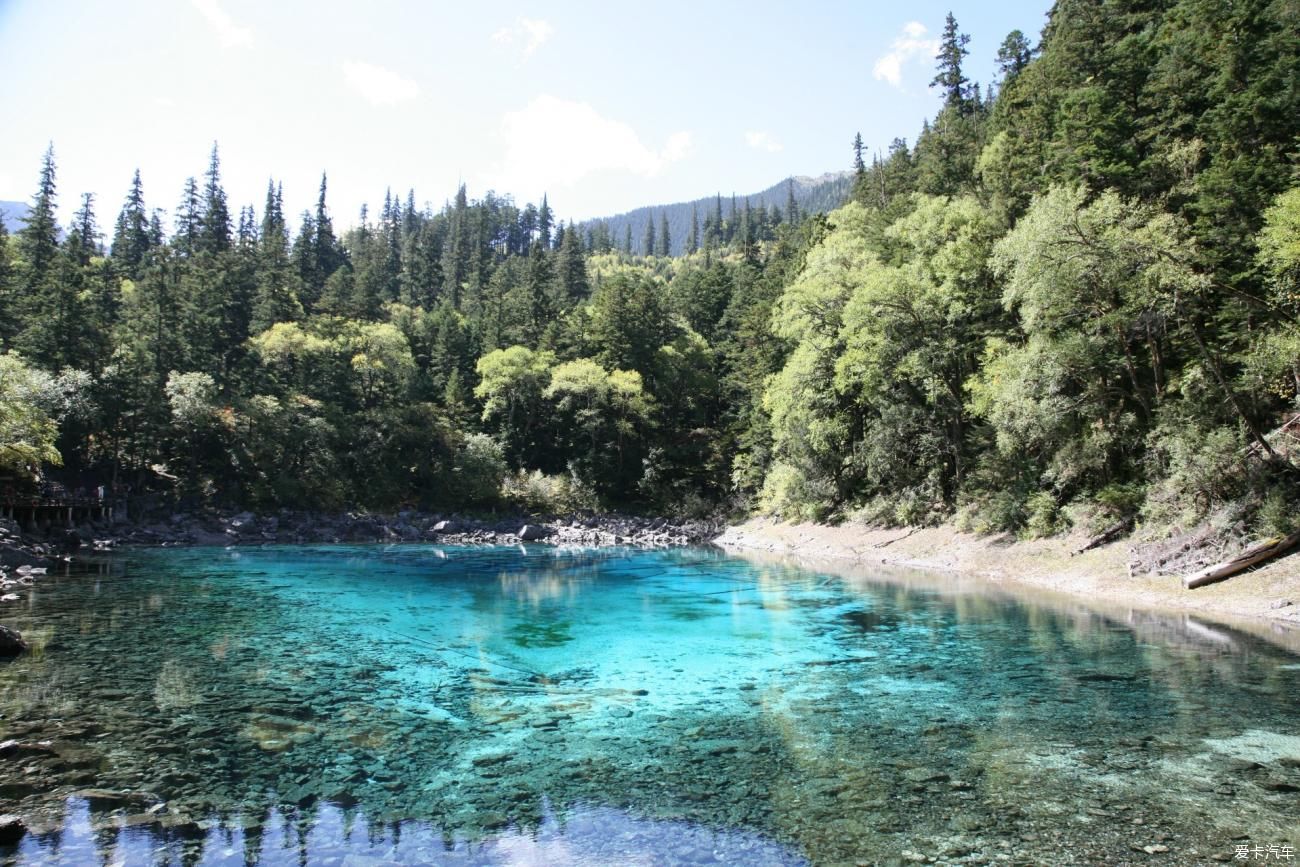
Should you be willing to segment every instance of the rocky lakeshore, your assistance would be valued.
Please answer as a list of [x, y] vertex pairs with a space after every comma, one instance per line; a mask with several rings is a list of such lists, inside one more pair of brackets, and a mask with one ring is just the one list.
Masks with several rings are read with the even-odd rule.
[[498, 545], [524, 542], [580, 546], [671, 547], [705, 543], [722, 530], [715, 521], [675, 518], [610, 515], [568, 516], [515, 516], [486, 519], [407, 511], [391, 515], [350, 512], [332, 515], [283, 511], [266, 516], [245, 511], [237, 514], [217, 515], [173, 514], [164, 519], [117, 527], [109, 539], [95, 541], [100, 548], [122, 544], [156, 546], [336, 543], [347, 542], [475, 544]]
[[848, 574], [861, 570], [874, 574], [882, 568], [929, 573], [954, 585], [963, 582], [1022, 593], [1049, 593], [1112, 609], [1159, 610], [1229, 623], [1292, 646], [1300, 646], [1300, 556], [1284, 557], [1218, 584], [1194, 590], [1185, 589], [1178, 575], [1136, 573], [1129, 564], [1133, 546], [1126, 539], [1080, 551], [1080, 539], [1070, 537], [1024, 540], [964, 533], [949, 525], [925, 528], [887, 528], [850, 524], [831, 526], [757, 518], [729, 527], [712, 542], [733, 553], [793, 560], [827, 571]]

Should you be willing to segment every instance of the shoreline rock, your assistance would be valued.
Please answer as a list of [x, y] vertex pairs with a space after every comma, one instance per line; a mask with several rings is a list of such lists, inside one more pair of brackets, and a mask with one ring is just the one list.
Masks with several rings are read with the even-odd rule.
[[270, 516], [244, 512], [233, 514], [178, 514], [115, 525], [106, 538], [95, 538], [93, 549], [104, 552], [123, 545], [176, 547], [363, 542], [397, 543], [408, 542], [431, 542], [460, 545], [488, 545], [536, 543], [558, 546], [587, 546], [676, 547], [707, 544], [723, 529], [720, 520], [633, 516], [614, 514], [561, 516], [520, 514], [499, 519], [478, 519], [455, 515], [406, 511], [391, 515], [351, 512], [332, 514], [283, 510]]
[[29, 649], [28, 643], [24, 640], [19, 632], [8, 627], [0, 625], [0, 657], [6, 658], [20, 655]]

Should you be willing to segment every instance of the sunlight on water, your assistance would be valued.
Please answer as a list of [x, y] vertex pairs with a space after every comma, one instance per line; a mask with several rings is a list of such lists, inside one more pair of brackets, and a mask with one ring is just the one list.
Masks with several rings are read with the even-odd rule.
[[0, 857], [16, 863], [329, 864], [889, 863], [923, 856], [954, 862], [1114, 863], [1150, 846], [1185, 862], [1231, 855], [1239, 842], [1296, 846], [1300, 767], [1300, 673], [1295, 655], [1229, 630], [1143, 615], [1125, 622], [983, 595], [952, 597], [885, 583], [855, 583], [790, 567], [762, 565], [701, 549], [669, 551], [331, 546], [141, 551], [39, 584], [11, 623], [35, 640], [35, 651], [0, 667], [0, 811], [22, 815], [31, 832]]

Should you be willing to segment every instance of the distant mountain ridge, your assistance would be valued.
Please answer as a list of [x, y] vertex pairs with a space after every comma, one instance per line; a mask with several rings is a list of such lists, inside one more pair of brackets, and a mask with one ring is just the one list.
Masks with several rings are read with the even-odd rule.
[[[787, 204], [789, 185], [793, 181], [795, 201], [802, 213], [828, 212], [846, 202], [853, 187], [853, 171], [825, 173], [817, 177], [801, 176], [788, 177], [760, 192], [747, 195], [721, 193], [724, 220], [730, 218], [733, 194], [737, 211], [743, 211], [747, 199], [751, 207], [769, 209], [773, 206], [785, 211]], [[715, 211], [716, 194], [691, 201], [643, 207], [618, 215], [584, 221], [578, 224], [583, 231], [600, 223], [606, 223], [614, 246], [621, 247], [627, 227], [631, 226], [634, 251], [640, 252], [647, 219], [653, 219], [656, 235], [660, 230], [661, 214], [667, 214], [672, 255], [683, 255], [690, 231], [693, 208], [697, 208], [701, 231], [706, 218]]]
[[29, 205], [23, 202], [0, 200], [0, 215], [2, 215], [5, 226], [9, 233], [13, 234], [24, 226], [23, 219], [28, 213], [30, 209]]

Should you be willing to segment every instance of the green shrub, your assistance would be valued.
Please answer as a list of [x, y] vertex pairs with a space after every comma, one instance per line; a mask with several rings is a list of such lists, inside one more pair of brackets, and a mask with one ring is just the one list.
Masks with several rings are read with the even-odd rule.
[[1054, 494], [1049, 491], [1040, 491], [1030, 496], [1024, 504], [1025, 520], [1024, 535], [1029, 538], [1042, 538], [1055, 535], [1068, 527], [1068, 521], [1062, 512]]

